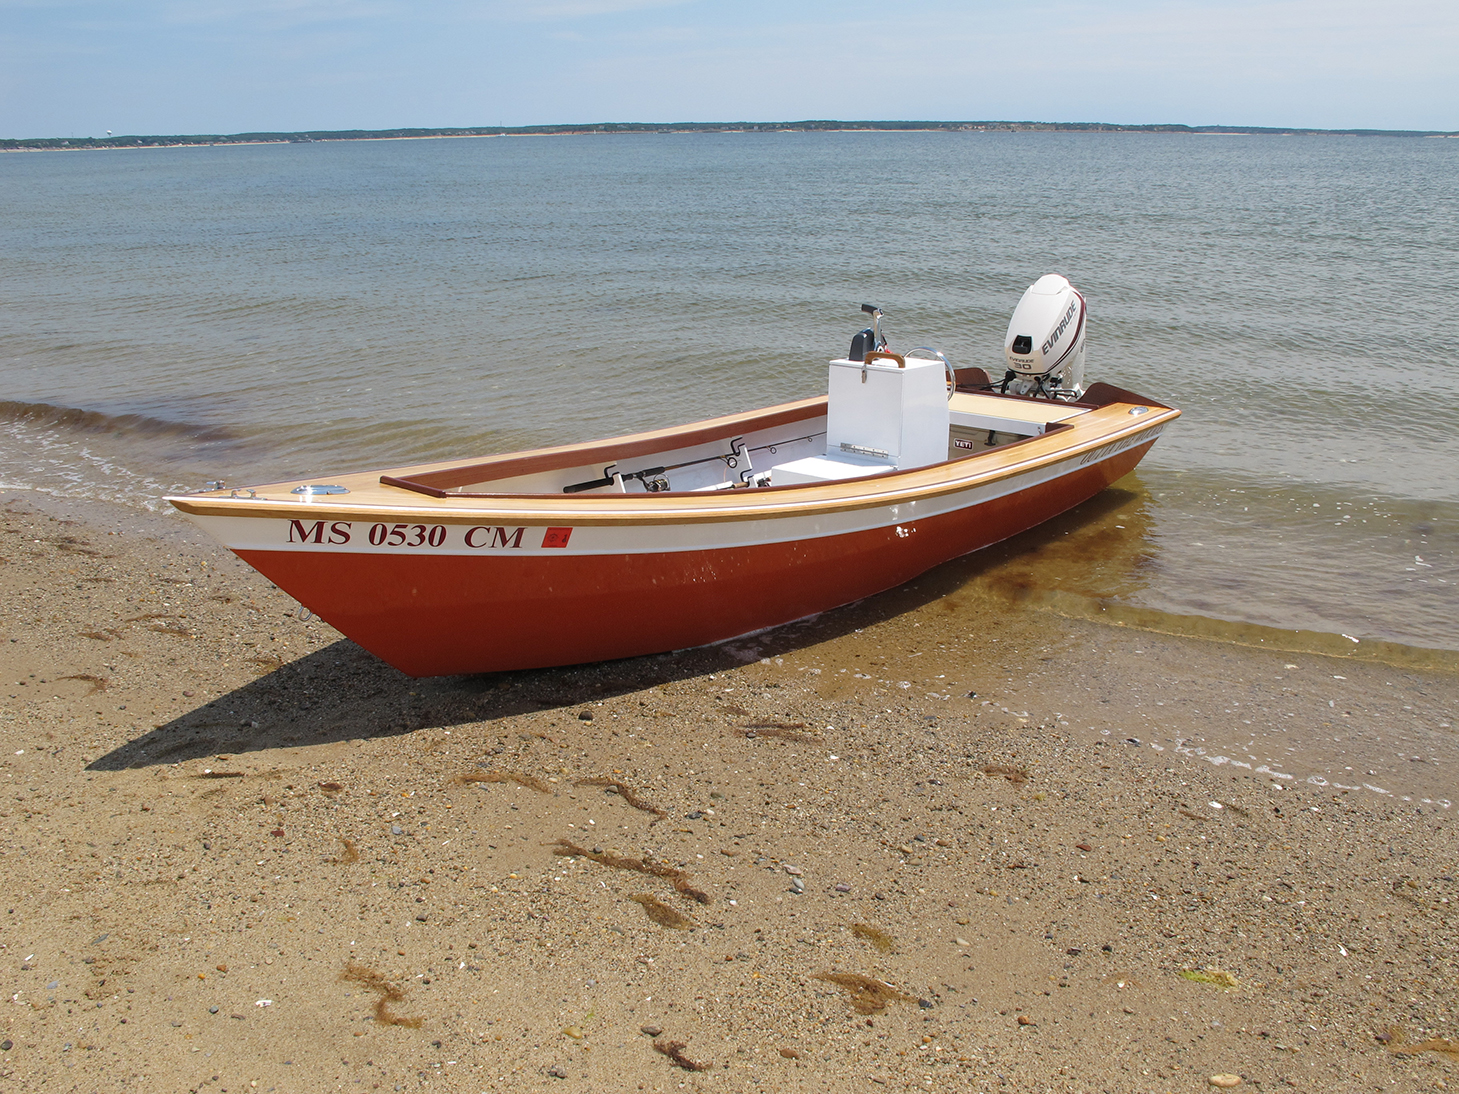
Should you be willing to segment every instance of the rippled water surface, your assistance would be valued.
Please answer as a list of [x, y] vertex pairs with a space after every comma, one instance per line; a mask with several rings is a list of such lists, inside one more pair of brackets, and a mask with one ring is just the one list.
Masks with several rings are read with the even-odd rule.
[[432, 140], [0, 155], [0, 486], [153, 505], [164, 491], [464, 456], [628, 432], [814, 394], [860, 322], [857, 302], [879, 303], [893, 347], [940, 346], [959, 364], [998, 367], [1005, 323], [1022, 290], [1042, 272], [1064, 272], [1086, 293], [1091, 309], [1088, 373], [1184, 409], [1113, 505], [1092, 510], [1076, 551], [1054, 552], [1030, 579], [1084, 603], [1151, 612], [1459, 651], [1459, 141], [1396, 138], [1232, 138], [1123, 134], [815, 134], [810, 133]]

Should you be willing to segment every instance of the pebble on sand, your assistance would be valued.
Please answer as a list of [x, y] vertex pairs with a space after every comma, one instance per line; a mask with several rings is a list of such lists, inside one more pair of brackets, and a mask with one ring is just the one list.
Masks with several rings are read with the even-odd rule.
[[1231, 1088], [1241, 1085], [1242, 1081], [1241, 1077], [1237, 1075], [1226, 1073], [1211, 1075], [1208, 1081], [1211, 1086], [1222, 1088]]

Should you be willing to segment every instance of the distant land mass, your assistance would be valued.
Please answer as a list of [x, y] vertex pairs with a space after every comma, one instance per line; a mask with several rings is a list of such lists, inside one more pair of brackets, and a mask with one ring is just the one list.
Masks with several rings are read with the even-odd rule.
[[393, 140], [462, 137], [661, 133], [735, 133], [859, 131], [915, 132], [1107, 132], [1300, 136], [1313, 135], [1329, 136], [1458, 137], [1459, 132], [1363, 129], [1321, 129], [1243, 126], [1191, 126], [1175, 124], [1124, 125], [1094, 122], [976, 121], [860, 121], [808, 120], [788, 122], [706, 122], [646, 123], [628, 122], [505, 127], [407, 128], [390, 129], [173, 135], [136, 135], [75, 138], [0, 138], [0, 150], [62, 150], [279, 143], [363, 140]]

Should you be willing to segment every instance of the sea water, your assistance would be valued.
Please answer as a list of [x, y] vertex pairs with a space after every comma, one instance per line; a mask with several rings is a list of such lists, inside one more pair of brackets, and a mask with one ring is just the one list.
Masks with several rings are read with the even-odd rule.
[[232, 485], [491, 453], [638, 431], [817, 394], [863, 320], [858, 303], [880, 305], [893, 349], [931, 346], [999, 375], [1005, 324], [1023, 289], [1043, 273], [1063, 272], [1085, 293], [1090, 307], [1088, 374], [1184, 410], [1134, 475], [1028, 548], [1023, 584], [1062, 609], [1172, 630], [1279, 641], [1299, 632], [1329, 643], [1459, 650], [1459, 141], [1415, 138], [1255, 137], [1082, 133], [784, 133], [483, 138], [31, 153], [0, 155], [0, 487], [161, 508], [160, 496], [222, 478]]

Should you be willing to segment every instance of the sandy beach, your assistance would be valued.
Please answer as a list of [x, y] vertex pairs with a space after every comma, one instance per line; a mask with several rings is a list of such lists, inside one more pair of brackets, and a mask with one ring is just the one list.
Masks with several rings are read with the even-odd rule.
[[0, 497], [0, 660], [4, 851], [0, 864], [0, 1088], [9, 1091], [951, 1090], [1174, 1092], [1233, 1085], [1264, 1090], [1432, 1090], [1459, 1084], [1459, 869], [1454, 809], [1459, 678], [1450, 673], [1166, 635], [1064, 616], [962, 589], [941, 575], [813, 621], [719, 647], [568, 669], [412, 681], [356, 647], [179, 519], [13, 494]]

